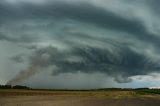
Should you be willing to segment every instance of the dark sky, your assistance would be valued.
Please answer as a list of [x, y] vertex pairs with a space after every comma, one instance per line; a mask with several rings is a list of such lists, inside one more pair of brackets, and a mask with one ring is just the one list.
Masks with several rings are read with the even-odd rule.
[[12, 84], [10, 85], [21, 84], [36, 88], [77, 88], [75, 89], [88, 88], [115, 87], [140, 87], [159, 86], [160, 77], [160, 52], [159, 48], [160, 44], [160, 15], [159, 1], [155, 0], [111, 0], [44, 0], [2, 0], [0, 3], [0, 78], [0, 84]]

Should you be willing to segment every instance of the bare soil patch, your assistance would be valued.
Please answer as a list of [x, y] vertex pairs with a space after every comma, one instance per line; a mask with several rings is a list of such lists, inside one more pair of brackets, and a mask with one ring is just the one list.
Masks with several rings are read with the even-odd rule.
[[128, 91], [102, 91], [98, 92], [92, 91], [45, 91], [19, 90], [0, 90], [0, 106], [160, 106], [160, 99], [159, 95], [139, 95], [134, 92]]

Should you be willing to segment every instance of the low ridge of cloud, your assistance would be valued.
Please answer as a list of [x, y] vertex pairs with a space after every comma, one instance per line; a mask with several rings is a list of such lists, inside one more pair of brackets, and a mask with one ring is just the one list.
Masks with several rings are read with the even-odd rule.
[[[100, 73], [113, 77], [115, 82], [122, 83], [127, 83], [132, 81], [131, 77], [139, 75], [147, 75], [154, 72], [159, 73], [160, 69], [160, 65], [159, 63], [160, 59], [159, 55], [160, 55], [159, 47], [160, 43], [159, 28], [160, 25], [159, 20], [159, 15], [154, 9], [159, 9], [154, 0], [151, 3], [154, 5], [150, 5], [150, 2], [144, 0], [140, 1], [133, 1], [130, 4], [128, 0], [112, 1], [108, 1], [100, 0], [101, 2], [93, 0], [86, 1], [82, 0], [72, 1], [74, 0], [51, 1], [37, 0], [33, 2], [30, 0], [26, 2], [23, 0], [8, 0], [4, 1], [0, 1], [0, 11], [1, 15], [0, 20], [0, 42], [5, 42], [24, 48], [32, 54], [25, 54], [27, 55], [24, 59], [22, 54], [18, 54], [9, 59], [14, 60], [23, 64], [24, 61], [29, 61], [29, 67], [23, 70], [19, 74], [8, 82], [8, 84], [15, 84], [23, 82], [23, 81], [41, 71], [40, 69], [47, 70], [48, 67], [54, 66], [53, 71], [53, 75], [65, 73], [75, 73], [80, 72], [89, 74]], [[108, 2], [111, 6], [107, 5]], [[127, 9], [127, 11], [123, 11]]]

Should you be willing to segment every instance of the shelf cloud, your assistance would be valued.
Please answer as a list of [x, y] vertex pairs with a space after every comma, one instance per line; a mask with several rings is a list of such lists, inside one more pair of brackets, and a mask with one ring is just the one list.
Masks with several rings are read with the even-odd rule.
[[[130, 77], [141, 75], [149, 75], [153, 73], [160, 73], [160, 53], [159, 49], [160, 41], [159, 29], [160, 27], [159, 18], [160, 16], [158, 11], [157, 1], [153, 0], [151, 1], [143, 0], [139, 1], [119, 0], [112, 1], [106, 0], [87, 0], [89, 1], [79, 0], [76, 1], [70, 0], [53, 1], [49, 0], [28, 0], [27, 2], [23, 0], [5, 0], [0, 2], [0, 42], [12, 45], [23, 53], [14, 53], [15, 55], [10, 56], [9, 61], [13, 61], [22, 65], [27, 63], [27, 66], [20, 70], [13, 78], [9, 80], [7, 84], [15, 85], [23, 82], [34, 75], [42, 71], [47, 71], [51, 67], [53, 77], [65, 73], [84, 73], [91, 74], [100, 73], [112, 77], [115, 82], [120, 83], [130, 83], [133, 79]], [[22, 52], [25, 48], [25, 53]]]

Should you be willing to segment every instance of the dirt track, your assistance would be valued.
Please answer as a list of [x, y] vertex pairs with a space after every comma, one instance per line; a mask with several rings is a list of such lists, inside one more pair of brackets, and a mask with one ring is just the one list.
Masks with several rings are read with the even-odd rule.
[[[28, 91], [19, 92], [15, 91], [1, 91], [0, 94], [0, 106], [160, 106], [160, 97], [155, 95], [150, 95], [140, 96], [133, 94], [133, 92], [90, 92], [49, 92], [41, 92], [41, 96], [36, 93], [40, 91], [38, 91], [31, 93], [32, 91], [27, 94]], [[17, 94], [19, 95], [15, 95], [15, 93]]]
[[158, 99], [148, 98], [139, 99], [141, 98], [122, 98], [116, 99], [106, 98], [104, 99], [100, 98], [86, 97], [82, 97], [58, 96], [48, 96], [44, 95], [46, 96], [12, 96], [0, 97], [0, 106], [160, 106], [160, 102]]

